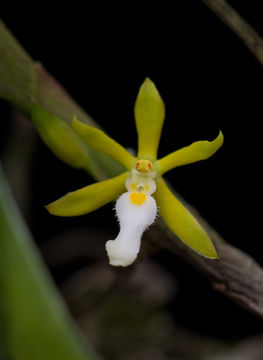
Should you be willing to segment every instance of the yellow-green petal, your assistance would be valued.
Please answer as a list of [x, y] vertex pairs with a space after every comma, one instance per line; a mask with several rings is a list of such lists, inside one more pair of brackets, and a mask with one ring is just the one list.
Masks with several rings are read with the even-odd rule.
[[112, 158], [116, 160], [123, 165], [126, 169], [130, 170], [136, 161], [135, 157], [132, 156], [127, 150], [114, 140], [107, 135], [101, 130], [81, 122], [74, 116], [72, 122], [72, 126], [75, 131], [82, 139], [87, 145], [100, 152], [107, 155]]
[[140, 88], [136, 101], [135, 106], [135, 115], [136, 125], [138, 136], [138, 158], [146, 158], [152, 161], [157, 158], [157, 154], [161, 132], [165, 116], [165, 106], [161, 97], [153, 82], [147, 77], [144, 82]]
[[197, 141], [190, 145], [180, 149], [168, 155], [157, 161], [156, 166], [160, 175], [161, 175], [170, 170], [176, 167], [180, 166], [185, 165], [209, 158], [211, 156], [223, 145], [224, 138], [222, 132], [220, 131], [218, 136], [212, 141]]
[[72, 192], [68, 193], [64, 196], [46, 206], [47, 209], [51, 214], [59, 216], [76, 216], [86, 214], [97, 209], [106, 204], [116, 199], [119, 195], [125, 191], [125, 181], [129, 172], [125, 172], [118, 176], [111, 179], [99, 182], [93, 184]]
[[194, 217], [171, 192], [162, 178], [157, 179], [157, 190], [154, 195], [161, 215], [168, 226], [178, 237], [181, 241], [193, 250], [204, 257], [214, 259], [218, 258], [216, 250], [209, 236]]

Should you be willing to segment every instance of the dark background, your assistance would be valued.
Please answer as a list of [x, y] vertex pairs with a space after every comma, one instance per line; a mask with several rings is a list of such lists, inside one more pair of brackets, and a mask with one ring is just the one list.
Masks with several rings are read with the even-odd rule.
[[[174, 9], [151, 8], [151, 12], [144, 12], [139, 8], [103, 8], [98, 12], [91, 9], [61, 9], [59, 15], [52, 14], [52, 9], [41, 9], [42, 17], [36, 10], [33, 17], [31, 11], [22, 15], [2, 14], [2, 19], [32, 57], [42, 63], [47, 69], [68, 91], [79, 104], [116, 140], [126, 147], [136, 148], [136, 133], [133, 115], [133, 106], [139, 87], [147, 75], [154, 81], [164, 100], [167, 113], [159, 150], [160, 156], [198, 140], [215, 138], [220, 128], [225, 136], [224, 146], [209, 160], [176, 169], [167, 174], [167, 178], [178, 192], [203, 215], [228, 242], [253, 256], [259, 264], [263, 264], [261, 226], [259, 203], [261, 159], [262, 86], [263, 82], [262, 67], [234, 33], [228, 28], [200, 1], [176, 2]], [[180, 259], [162, 251], [155, 255], [156, 260], [173, 273], [179, 282], [179, 294], [169, 306], [178, 324], [206, 335], [228, 339], [255, 334], [262, 330], [262, 322], [210, 288], [207, 280]], [[98, 227], [105, 226], [112, 235], [119, 231], [110, 205], [84, 217], [64, 219], [53, 217], [46, 213], [43, 206], [67, 192], [92, 182], [91, 178], [82, 171], [73, 169], [56, 159], [37, 137], [32, 164], [30, 185], [31, 193], [28, 223], [37, 243], [41, 245], [51, 236], [78, 226]], [[258, 2], [229, 1], [254, 28], [263, 36], [262, 14]], [[12, 124], [9, 105], [1, 100], [1, 126], [0, 139], [2, 153], [12, 131]], [[83, 257], [67, 267], [50, 269], [58, 284], [73, 271], [87, 264], [91, 259]]]

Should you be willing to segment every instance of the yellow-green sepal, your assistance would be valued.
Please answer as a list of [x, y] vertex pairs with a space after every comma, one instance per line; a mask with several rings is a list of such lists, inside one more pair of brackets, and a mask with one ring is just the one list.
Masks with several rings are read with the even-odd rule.
[[190, 248], [199, 254], [207, 258], [214, 259], [218, 258], [216, 250], [209, 236], [206, 232], [194, 217], [171, 192], [162, 178], [157, 179], [157, 189], [154, 195], [161, 215], [168, 227], [177, 235], [180, 240]]
[[46, 208], [51, 214], [59, 216], [74, 216], [83, 215], [93, 211], [110, 202], [116, 199], [119, 195], [125, 191], [125, 181], [129, 172], [125, 172], [120, 175], [108, 180], [103, 181], [93, 184], [72, 192], [67, 193], [66, 195], [55, 201], [46, 206]]
[[165, 106], [161, 97], [154, 83], [147, 77], [140, 88], [135, 104], [135, 110], [134, 108], [135, 115], [136, 125], [138, 136], [138, 158], [146, 158], [152, 161], [157, 158], [157, 153], [163, 124], [165, 116]]
[[218, 136], [212, 141], [197, 141], [190, 145], [180, 149], [164, 157], [156, 162], [156, 166], [160, 175], [161, 175], [170, 170], [176, 167], [180, 166], [185, 165], [209, 158], [211, 156], [223, 145], [224, 137], [221, 131], [220, 131]]
[[134, 157], [122, 146], [114, 140], [107, 135], [101, 130], [86, 124], [78, 120], [77, 120], [76, 116], [73, 115], [72, 126], [74, 130], [82, 139], [87, 145], [100, 152], [116, 160], [121, 164], [127, 169], [130, 170], [136, 161], [135, 157]]

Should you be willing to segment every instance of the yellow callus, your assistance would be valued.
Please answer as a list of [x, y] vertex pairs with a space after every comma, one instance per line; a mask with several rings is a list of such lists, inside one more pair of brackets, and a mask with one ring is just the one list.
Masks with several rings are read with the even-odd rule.
[[137, 205], [141, 205], [145, 202], [146, 198], [146, 194], [144, 193], [138, 192], [134, 192], [130, 194], [130, 200], [132, 204]]

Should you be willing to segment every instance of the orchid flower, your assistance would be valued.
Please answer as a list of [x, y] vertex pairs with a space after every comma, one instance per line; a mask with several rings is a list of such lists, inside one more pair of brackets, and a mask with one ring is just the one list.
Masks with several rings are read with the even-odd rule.
[[199, 141], [169, 154], [161, 159], [157, 159], [157, 152], [165, 115], [165, 106], [154, 84], [150, 79], [146, 78], [139, 91], [135, 105], [135, 117], [138, 136], [138, 150], [137, 157], [130, 154], [126, 149], [116, 142], [102, 131], [79, 121], [74, 116], [72, 126], [75, 131], [88, 146], [116, 160], [126, 168], [125, 172], [113, 178], [93, 184], [67, 194], [46, 207], [51, 214], [59, 216], [76, 216], [89, 213], [112, 201], [116, 201], [115, 209], [119, 221], [120, 229], [119, 233], [115, 240], [106, 241], [106, 250], [108, 254], [110, 264], [114, 266], [128, 266], [134, 262], [139, 252], [142, 235], [149, 226], [154, 223], [158, 211], [171, 231], [185, 244], [199, 254], [207, 258], [214, 259], [218, 258], [216, 250], [209, 236], [193, 216], [180, 202], [173, 194], [166, 184], [162, 175], [173, 168], [206, 159], [213, 155], [223, 145], [223, 135], [220, 131], [218, 136], [212, 141]]

